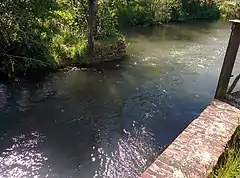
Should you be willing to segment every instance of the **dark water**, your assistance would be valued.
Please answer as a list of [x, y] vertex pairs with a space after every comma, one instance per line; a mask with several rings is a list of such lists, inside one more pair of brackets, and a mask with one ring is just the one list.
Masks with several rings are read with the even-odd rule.
[[166, 145], [170, 143], [206, 106], [213, 97], [218, 77], [230, 31], [229, 24], [212, 23], [214, 24], [172, 25], [150, 29], [132, 29], [127, 32], [129, 45], [128, 51], [130, 55], [129, 59], [121, 62], [107, 64], [97, 69], [71, 69], [58, 72], [40, 82], [9, 85], [0, 84], [0, 177], [6, 178], [33, 177], [57, 177], [61, 178], [72, 177], [90, 178], [94, 177], [119, 178], [135, 178], [147, 167]]

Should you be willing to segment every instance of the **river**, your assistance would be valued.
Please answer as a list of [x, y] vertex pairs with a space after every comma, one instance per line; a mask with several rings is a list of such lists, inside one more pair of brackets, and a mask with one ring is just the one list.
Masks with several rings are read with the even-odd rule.
[[[125, 60], [106, 64], [94, 69], [76, 68], [66, 69], [53, 74], [42, 81], [27, 83], [20, 82], [12, 85], [0, 84], [0, 177], [5, 178], [35, 177], [80, 178], [102, 177], [107, 178], [135, 178], [149, 166], [154, 159], [192, 120], [196, 118], [212, 99], [216, 88], [218, 78], [230, 32], [230, 24], [217, 23], [205, 24], [177, 25], [173, 24], [150, 28], [138, 28], [126, 30], [129, 57]], [[238, 61], [235, 74], [239, 67]]]

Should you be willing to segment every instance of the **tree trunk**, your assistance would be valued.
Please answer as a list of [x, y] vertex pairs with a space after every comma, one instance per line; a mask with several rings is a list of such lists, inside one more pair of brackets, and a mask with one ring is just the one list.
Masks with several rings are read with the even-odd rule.
[[89, 11], [88, 18], [88, 52], [90, 56], [92, 56], [94, 48], [94, 36], [95, 26], [96, 8], [96, 4], [95, 0], [88, 0]]
[[98, 4], [98, 0], [95, 0], [95, 13], [94, 11], [95, 15], [94, 26], [94, 38], [95, 38], [98, 32], [97, 29], [98, 31], [97, 27], [98, 28], [99, 19], [98, 18], [100, 17], [97, 16]]

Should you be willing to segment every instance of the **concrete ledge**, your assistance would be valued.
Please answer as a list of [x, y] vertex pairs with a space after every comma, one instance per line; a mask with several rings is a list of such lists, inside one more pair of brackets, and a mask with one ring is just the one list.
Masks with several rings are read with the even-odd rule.
[[210, 173], [217, 162], [219, 157], [223, 153], [228, 142], [231, 138], [237, 128], [240, 115], [240, 110], [226, 103], [216, 100], [214, 100], [201, 114], [201, 115], [190, 124], [163, 152], [142, 175], [141, 178], [206, 178]]

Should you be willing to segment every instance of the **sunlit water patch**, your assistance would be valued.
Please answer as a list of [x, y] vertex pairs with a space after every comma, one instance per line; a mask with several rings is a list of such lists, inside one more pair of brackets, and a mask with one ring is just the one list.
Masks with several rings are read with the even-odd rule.
[[[43, 166], [46, 162], [47, 158], [42, 155], [44, 154], [40, 152], [37, 148], [37, 146], [43, 142], [44, 138], [45, 137], [36, 132], [31, 132], [33, 133], [23, 134], [19, 136], [13, 137], [8, 148], [5, 149], [0, 156], [0, 177], [6, 178], [9, 177], [19, 178], [22, 177], [38, 177], [44, 172], [40, 172]], [[48, 174], [44, 175], [47, 177]]]

